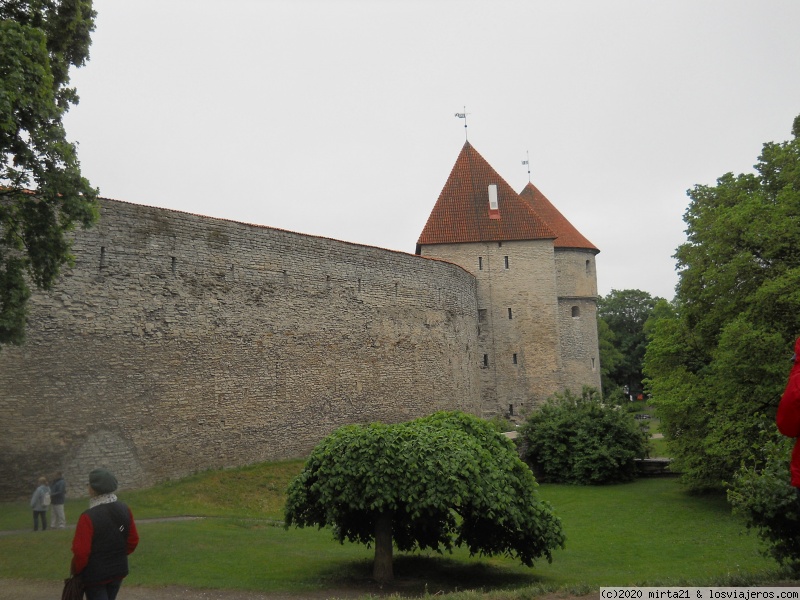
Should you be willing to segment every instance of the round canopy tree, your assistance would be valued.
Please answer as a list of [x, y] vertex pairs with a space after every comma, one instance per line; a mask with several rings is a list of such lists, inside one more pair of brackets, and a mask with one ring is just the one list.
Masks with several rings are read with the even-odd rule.
[[286, 507], [286, 526], [331, 526], [337, 540], [375, 545], [374, 578], [380, 582], [393, 579], [392, 558], [394, 545], [402, 552], [418, 549], [450, 550], [455, 546], [466, 546], [472, 555], [506, 554], [531, 567], [540, 556], [552, 561], [551, 550], [564, 546], [565, 539], [560, 521], [547, 503], [538, 499], [536, 482], [530, 469], [520, 460], [512, 443], [483, 420], [460, 412], [440, 412], [431, 416], [400, 424], [349, 425], [337, 429], [315, 448], [302, 471], [289, 486]]

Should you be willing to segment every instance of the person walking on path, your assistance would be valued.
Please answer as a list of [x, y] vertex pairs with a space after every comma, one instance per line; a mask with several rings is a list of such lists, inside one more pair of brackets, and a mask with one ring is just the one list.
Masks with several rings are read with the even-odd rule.
[[[799, 337], [795, 343], [795, 351], [792, 358], [793, 364], [786, 387], [780, 401], [776, 417], [776, 423], [779, 430], [783, 435], [794, 438], [800, 438], [800, 339]], [[795, 489], [800, 499], [800, 439], [795, 442], [792, 454], [790, 466], [791, 478], [791, 484]]]
[[55, 473], [54, 480], [50, 486], [51, 500], [51, 528], [65, 528], [66, 522], [64, 508], [66, 493], [66, 483], [61, 472], [59, 471]]
[[45, 477], [38, 478], [38, 486], [33, 493], [31, 498], [30, 505], [33, 511], [33, 517], [34, 531], [38, 531], [38, 527], [39, 519], [41, 519], [42, 531], [45, 531], [47, 527], [47, 509], [50, 499], [50, 490], [47, 484], [48, 483]]
[[118, 500], [114, 493], [118, 486], [117, 478], [109, 471], [101, 468], [93, 470], [89, 476], [90, 508], [82, 513], [78, 520], [72, 544], [71, 575], [81, 575], [85, 589], [86, 600], [115, 600], [124, 578], [128, 573], [128, 557], [137, 547], [139, 538], [133, 516], [128, 506]]

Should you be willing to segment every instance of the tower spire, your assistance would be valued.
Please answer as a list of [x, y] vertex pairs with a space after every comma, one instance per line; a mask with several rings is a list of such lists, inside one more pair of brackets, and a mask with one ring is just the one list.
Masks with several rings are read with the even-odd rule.
[[529, 162], [529, 153], [526, 149], [526, 160], [522, 160], [522, 165], [526, 165], [527, 166], [527, 170], [529, 183], [531, 183], [531, 174]]
[[466, 118], [469, 113], [466, 112], [466, 108], [464, 105], [464, 112], [459, 113], [459, 112], [455, 113], [455, 117], [464, 119], [465, 137], [465, 141], [468, 141], [467, 126], [467, 120]]

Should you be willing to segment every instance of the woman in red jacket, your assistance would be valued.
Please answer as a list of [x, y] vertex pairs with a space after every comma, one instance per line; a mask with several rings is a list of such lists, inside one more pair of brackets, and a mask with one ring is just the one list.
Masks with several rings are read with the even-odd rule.
[[105, 469], [95, 469], [90, 473], [89, 482], [90, 508], [82, 513], [78, 521], [72, 544], [73, 557], [70, 571], [82, 577], [87, 600], [115, 600], [123, 579], [128, 573], [128, 563], [127, 556], [134, 551], [138, 544], [139, 539], [132, 513], [126, 505], [119, 501], [113, 492], [117, 489], [117, 481], [113, 474]]
[[[800, 361], [798, 357], [800, 353], [800, 337], [795, 342], [795, 353], [792, 358], [793, 362], [788, 382], [779, 404], [776, 419], [777, 427], [782, 434], [789, 437], [800, 438]], [[800, 495], [800, 440], [797, 440], [793, 449], [790, 468], [791, 472], [791, 485], [797, 489], [798, 495]]]

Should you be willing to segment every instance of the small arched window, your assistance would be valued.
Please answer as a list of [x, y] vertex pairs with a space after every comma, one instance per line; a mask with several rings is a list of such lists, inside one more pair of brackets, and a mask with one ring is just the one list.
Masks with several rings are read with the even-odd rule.
[[579, 306], [572, 306], [571, 311], [571, 317], [576, 318], [580, 317], [580, 310]]

